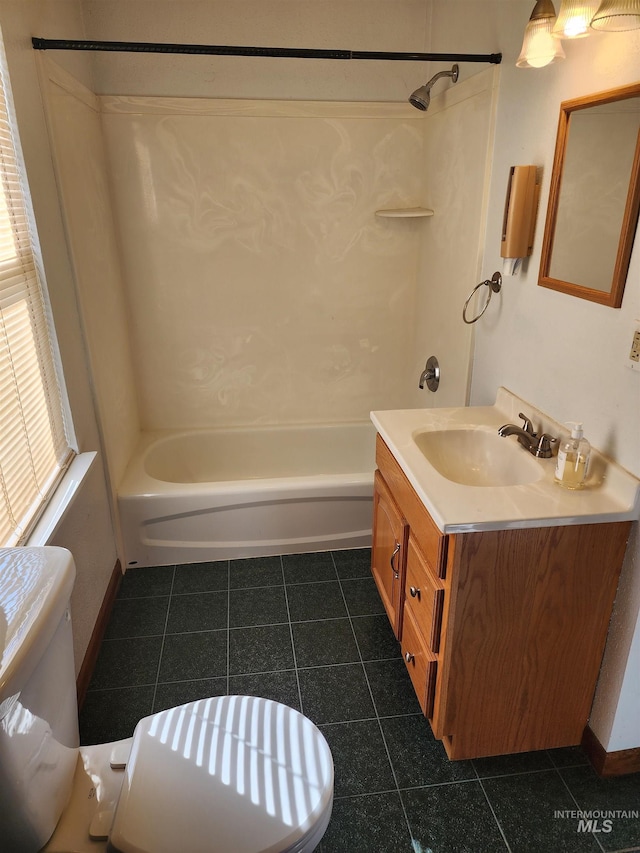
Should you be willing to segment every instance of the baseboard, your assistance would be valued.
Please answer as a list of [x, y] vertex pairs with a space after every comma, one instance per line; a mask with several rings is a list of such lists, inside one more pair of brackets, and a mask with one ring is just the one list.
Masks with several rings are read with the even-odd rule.
[[612, 752], [607, 752], [591, 729], [587, 726], [584, 731], [581, 745], [595, 770], [602, 777], [618, 776], [640, 772], [640, 747]]
[[81, 708], [94, 671], [97, 659], [114, 603], [122, 578], [121, 562], [117, 560], [107, 587], [89, 643], [76, 681], [78, 702], [78, 707]]

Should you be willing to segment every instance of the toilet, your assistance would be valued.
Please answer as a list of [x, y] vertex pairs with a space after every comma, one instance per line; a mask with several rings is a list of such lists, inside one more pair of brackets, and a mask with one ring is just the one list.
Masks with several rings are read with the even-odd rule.
[[331, 817], [334, 779], [333, 761], [327, 742], [314, 724], [300, 713], [280, 703], [253, 696], [209, 697], [141, 718], [130, 739], [79, 748], [75, 678], [69, 604], [75, 576], [74, 560], [68, 551], [57, 547], [0, 549], [0, 838], [3, 850], [21, 853], [177, 853], [309, 853], [318, 846]]

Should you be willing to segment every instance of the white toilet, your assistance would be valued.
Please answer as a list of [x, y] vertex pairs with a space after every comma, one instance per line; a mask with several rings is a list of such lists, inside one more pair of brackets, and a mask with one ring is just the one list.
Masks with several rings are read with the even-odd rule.
[[319, 844], [330, 819], [333, 800], [333, 762], [327, 742], [312, 722], [286, 705], [257, 697], [227, 696], [199, 700], [141, 719], [129, 740], [79, 748], [75, 684], [69, 603], [75, 576], [73, 557], [64, 548], [0, 548], [0, 848], [13, 853], [105, 853], [309, 853]]

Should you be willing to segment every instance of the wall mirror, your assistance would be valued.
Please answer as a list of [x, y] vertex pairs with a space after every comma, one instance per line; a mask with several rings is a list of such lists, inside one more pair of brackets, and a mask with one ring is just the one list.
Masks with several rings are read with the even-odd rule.
[[565, 102], [561, 106], [541, 260], [539, 285], [616, 308], [621, 305], [637, 225], [640, 202], [640, 83]]

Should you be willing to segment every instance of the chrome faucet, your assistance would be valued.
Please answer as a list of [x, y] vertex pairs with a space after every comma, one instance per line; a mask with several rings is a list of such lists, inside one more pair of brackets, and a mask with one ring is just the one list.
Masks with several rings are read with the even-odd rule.
[[519, 416], [523, 421], [522, 427], [512, 424], [505, 424], [498, 429], [498, 435], [502, 437], [507, 437], [515, 434], [519, 443], [527, 450], [535, 456], [541, 458], [548, 458], [552, 457], [556, 448], [559, 440], [544, 432], [539, 436], [534, 430], [531, 421], [523, 414], [519, 412]]
[[440, 379], [440, 369], [438, 361], [435, 356], [431, 356], [427, 361], [425, 367], [420, 376], [419, 383], [419, 388], [423, 389], [426, 381], [428, 389], [433, 392], [437, 391]]

